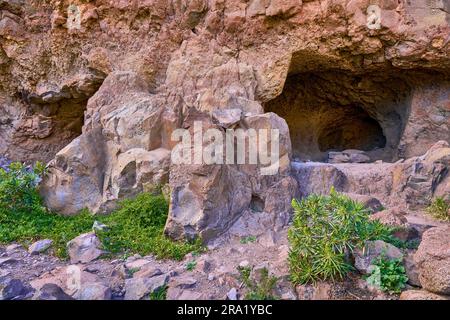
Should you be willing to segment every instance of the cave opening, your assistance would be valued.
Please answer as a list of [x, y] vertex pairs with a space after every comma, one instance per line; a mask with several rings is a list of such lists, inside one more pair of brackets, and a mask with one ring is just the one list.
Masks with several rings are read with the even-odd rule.
[[274, 99], [265, 103], [264, 108], [266, 112], [273, 112], [285, 119], [289, 127], [294, 160], [301, 161], [315, 161], [326, 162], [330, 152], [338, 152], [351, 149], [363, 151], [373, 161], [377, 160], [392, 161], [396, 160], [399, 143], [408, 115], [411, 98], [411, 86], [408, 81], [394, 73], [390, 74], [383, 72], [378, 73], [356, 74], [351, 72], [338, 70], [315, 71], [291, 73], [287, 78], [282, 93]]
[[386, 146], [386, 138], [379, 123], [369, 115], [361, 108], [357, 106], [350, 106], [338, 108], [324, 114], [321, 121], [317, 124], [318, 128], [317, 142], [320, 152], [335, 151], [343, 151], [347, 149], [356, 149], [364, 151], [370, 151], [378, 148], [381, 149]]

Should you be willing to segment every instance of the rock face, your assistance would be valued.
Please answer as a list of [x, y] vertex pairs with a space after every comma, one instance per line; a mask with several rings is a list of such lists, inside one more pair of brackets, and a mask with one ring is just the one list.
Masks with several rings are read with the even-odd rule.
[[[67, 0], [39, 2], [26, 1], [1, 2], [0, 35], [0, 152], [13, 160], [49, 160], [49, 173], [41, 190], [48, 207], [64, 214], [75, 214], [85, 207], [100, 214], [111, 211], [118, 200], [169, 182], [171, 192], [170, 213], [165, 232], [174, 238], [191, 238], [199, 236], [206, 241], [225, 231], [249, 208], [259, 208], [275, 220], [288, 222], [290, 199], [300, 192], [307, 193], [318, 187], [326, 191], [335, 182], [344, 186], [342, 191], [372, 195], [381, 200], [393, 201], [397, 193], [413, 206], [427, 204], [432, 196], [448, 193], [449, 177], [445, 175], [449, 153], [442, 148], [420, 157], [438, 140], [449, 140], [450, 47], [447, 42], [450, 32], [448, 11], [443, 0], [437, 8], [403, 1], [380, 1], [380, 24], [371, 25], [367, 12], [368, 1], [349, 1], [220, 1], [206, 0], [173, 2], [165, 0], [92, 2]], [[260, 175], [262, 166], [250, 164], [213, 165], [209, 164], [176, 165], [169, 160], [176, 143], [170, 137], [177, 127], [194, 131], [195, 122], [201, 122], [204, 128], [229, 129], [277, 129], [280, 134], [279, 170], [273, 175]], [[313, 168], [333, 177], [312, 187], [310, 171], [300, 178], [297, 168], [291, 176], [291, 159], [320, 160], [330, 152], [340, 152], [353, 149], [365, 151], [342, 155], [357, 163], [375, 160], [395, 161], [399, 158], [412, 158], [400, 164], [384, 164], [376, 170], [366, 163], [367, 174], [362, 175], [346, 173], [347, 162]], [[361, 187], [359, 181], [370, 177], [374, 185]]]
[[416, 263], [418, 268], [419, 278], [420, 283], [424, 289], [437, 294], [450, 295], [450, 252], [449, 248], [450, 238], [450, 229], [449, 225], [444, 227], [438, 227], [429, 229], [423, 234], [422, 241], [414, 257]]

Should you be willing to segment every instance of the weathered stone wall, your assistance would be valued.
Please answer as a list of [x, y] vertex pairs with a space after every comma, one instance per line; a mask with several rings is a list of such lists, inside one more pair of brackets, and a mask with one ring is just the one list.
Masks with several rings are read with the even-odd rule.
[[[279, 116], [275, 107], [265, 114], [263, 106], [281, 94], [288, 75], [325, 72], [330, 75], [339, 72], [355, 77], [371, 74], [384, 75], [383, 83], [389, 73], [403, 74], [411, 70], [430, 75], [431, 84], [416, 85], [403, 123], [394, 129], [390, 122], [382, 128], [387, 139], [391, 130], [400, 131], [399, 156], [419, 155], [437, 140], [448, 140], [449, 110], [447, 81], [450, 73], [449, 18], [444, 1], [437, 1], [430, 6], [419, 1], [389, 0], [330, 0], [312, 1], [290, 0], [197, 0], [193, 1], [145, 0], [50, 1], [15, 0], [0, 2], [0, 110], [4, 111], [0, 117], [0, 152], [7, 153], [15, 160], [52, 159], [43, 191], [49, 207], [70, 215], [84, 207], [98, 212], [109, 211], [118, 199], [136, 194], [168, 180], [171, 187], [171, 210], [166, 232], [177, 238], [200, 235], [207, 240], [227, 228], [254, 199], [260, 199], [276, 221], [286, 221], [290, 198], [298, 192], [295, 179], [290, 177], [291, 139], [286, 121]], [[278, 128], [282, 134], [281, 168], [278, 175], [264, 178], [258, 174], [258, 166], [173, 166], [167, 159], [173, 144], [168, 137], [178, 127], [190, 128], [196, 118], [209, 127], [222, 128], [243, 127]], [[377, 4], [381, 8], [380, 29], [368, 28], [367, 6]], [[82, 133], [55, 156], [56, 152], [78, 134], [80, 121], [83, 125]], [[399, 97], [398, 105], [409, 97]]]

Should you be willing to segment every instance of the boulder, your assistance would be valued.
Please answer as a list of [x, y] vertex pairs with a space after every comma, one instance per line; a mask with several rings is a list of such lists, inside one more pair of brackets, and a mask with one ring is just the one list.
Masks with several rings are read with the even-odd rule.
[[390, 226], [397, 227], [406, 225], [408, 220], [407, 219], [404, 212], [400, 211], [396, 208], [390, 208], [376, 213], [370, 216], [371, 221], [372, 220], [377, 220], [383, 224]]
[[407, 277], [408, 277], [408, 283], [413, 286], [417, 287], [421, 287], [421, 284], [419, 278], [419, 273], [418, 268], [414, 260], [414, 254], [410, 252], [404, 256], [404, 265]]
[[80, 300], [110, 300], [111, 298], [111, 289], [105, 284], [99, 281], [98, 282], [88, 283], [87, 283], [80, 288], [74, 296], [75, 299]]
[[330, 164], [311, 162], [302, 163], [300, 162], [294, 162], [292, 165], [292, 174], [297, 180], [300, 192], [302, 197], [312, 194], [328, 194], [333, 186], [336, 191], [343, 192], [346, 184], [347, 184], [347, 177], [343, 171], [336, 167]]
[[175, 288], [169, 287], [167, 291], [167, 295], [166, 299], [169, 300], [186, 300], [190, 301], [203, 300], [205, 299], [204, 294], [199, 292], [195, 292], [191, 290], [184, 290], [179, 288]]
[[332, 299], [333, 291], [333, 285], [325, 282], [319, 282], [313, 285], [297, 285], [295, 288], [298, 300], [328, 300]]
[[139, 300], [148, 298], [150, 294], [166, 286], [169, 280], [169, 276], [165, 274], [151, 277], [142, 277], [144, 278], [137, 277], [125, 280], [125, 300]]
[[450, 300], [450, 297], [446, 296], [444, 296], [429, 292], [425, 290], [409, 290], [402, 292], [400, 296], [400, 300]]
[[33, 243], [29, 248], [28, 251], [31, 255], [35, 255], [47, 251], [45, 250], [49, 249], [53, 242], [52, 240], [46, 239], [45, 240], [41, 240]]
[[194, 278], [189, 276], [179, 276], [181, 277], [177, 277], [173, 278], [169, 284], [170, 287], [182, 289], [190, 289], [196, 286], [197, 282], [198, 281]]
[[415, 254], [414, 259], [417, 265], [419, 276], [419, 280], [422, 287], [428, 291], [438, 294], [446, 295], [450, 295], [450, 230], [450, 226], [430, 228], [422, 235], [422, 240], [416, 253]]
[[89, 100], [85, 117], [85, 134], [75, 139], [58, 153], [48, 166], [48, 173], [41, 187], [47, 206], [63, 214], [74, 214], [86, 207], [93, 212], [109, 212], [115, 208], [117, 200], [150, 190], [157, 185], [167, 183], [170, 152], [167, 148], [170, 135], [163, 127], [165, 99], [151, 95], [148, 84], [135, 72], [113, 72], [109, 74], [96, 94]]
[[[33, 299], [39, 299], [43, 297], [46, 297], [51, 300], [55, 300], [57, 298], [62, 298], [66, 299], [69, 295], [72, 299], [83, 300], [107, 300], [111, 299], [111, 291], [108, 285], [98, 276], [92, 273], [85, 271], [83, 265], [72, 265], [65, 267], [60, 267], [53, 270], [30, 282], [30, 285], [37, 291]], [[59, 287], [65, 294], [61, 294]]]
[[6, 257], [4, 258], [0, 258], [0, 267], [16, 263], [18, 262], [18, 260], [11, 257]]
[[26, 285], [19, 279], [7, 279], [7, 280], [1, 283], [0, 284], [0, 300], [5, 300], [18, 299], [22, 298], [31, 292], [32, 288], [27, 285]]
[[350, 150], [345, 150], [341, 152], [329, 152], [328, 155], [328, 162], [331, 163], [367, 163], [371, 161], [371, 159], [364, 151], [358, 150], [348, 149]]
[[402, 259], [403, 255], [401, 251], [396, 247], [390, 244], [380, 240], [374, 241], [366, 241], [365, 245], [363, 249], [357, 249], [353, 251], [355, 262], [355, 266], [357, 270], [364, 274], [367, 274], [371, 272], [371, 267], [373, 263], [378, 257], [382, 256], [388, 259]]
[[75, 300], [71, 296], [65, 293], [62, 288], [57, 285], [53, 283], [48, 283], [44, 285], [37, 291], [33, 297], [33, 300]]
[[11, 244], [6, 247], [6, 253], [9, 255], [14, 253], [18, 251], [23, 248], [21, 245], [17, 244]]
[[75, 264], [78, 263], [88, 263], [100, 257], [103, 253], [103, 251], [99, 249], [101, 244], [94, 232], [83, 234], [75, 238], [67, 243], [67, 248], [71, 263]]

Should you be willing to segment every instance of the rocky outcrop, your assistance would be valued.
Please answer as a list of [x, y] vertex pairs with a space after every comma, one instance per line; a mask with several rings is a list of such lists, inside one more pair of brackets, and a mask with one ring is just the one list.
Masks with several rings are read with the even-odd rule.
[[293, 174], [297, 179], [302, 196], [314, 193], [327, 194], [332, 186], [338, 191], [352, 194], [369, 195], [378, 199], [382, 204], [396, 207], [400, 203], [411, 209], [418, 209], [426, 207], [434, 197], [443, 196], [450, 193], [450, 175], [448, 174], [450, 166], [450, 148], [447, 142], [441, 141], [434, 144], [424, 155], [393, 163], [347, 164], [328, 164], [312, 162], [300, 163], [296, 161], [293, 165]]
[[73, 239], [67, 243], [67, 249], [70, 260], [72, 264], [81, 263], [87, 263], [92, 261], [96, 259], [101, 256], [103, 252], [100, 248], [101, 245], [99, 240], [94, 233], [87, 233], [79, 236]]
[[[27, 1], [1, 3], [0, 27], [0, 152], [13, 160], [51, 160], [42, 191], [48, 207], [64, 214], [74, 214], [85, 207], [100, 214], [111, 211], [119, 200], [168, 182], [171, 190], [170, 212], [165, 233], [175, 238], [201, 237], [206, 241], [225, 231], [249, 208], [256, 208], [270, 215], [273, 221], [288, 221], [290, 199], [299, 192], [306, 194], [316, 188], [308, 178], [299, 178], [297, 169], [293, 180], [290, 163], [293, 154], [304, 156], [298, 137], [308, 137], [309, 159], [336, 151], [361, 148], [373, 160], [395, 161], [400, 158], [413, 158], [400, 164], [366, 165], [364, 174], [346, 172], [346, 164], [319, 167], [345, 186], [342, 191], [372, 195], [385, 202], [392, 201], [397, 194], [411, 206], [424, 206], [432, 196], [448, 192], [448, 160], [443, 147], [418, 158], [437, 141], [449, 139], [448, 99], [450, 66], [448, 38], [450, 31], [447, 12], [405, 1], [380, 1], [379, 24], [372, 25], [367, 13], [368, 1], [207, 1], [127, 1], [93, 2], [64, 0], [43, 2]], [[229, 129], [276, 129], [281, 132], [279, 169], [273, 176], [260, 175], [261, 166], [236, 164], [230, 165], [193, 164], [182, 166], [170, 162], [170, 153], [176, 144], [170, 138], [176, 128], [192, 129], [198, 120], [204, 128]], [[321, 178], [317, 186], [327, 191], [333, 182]], [[352, 156], [357, 163], [369, 161], [360, 154]], [[360, 182], [369, 178], [374, 182], [369, 186]]]
[[417, 265], [420, 283], [424, 289], [437, 294], [450, 295], [450, 254], [449, 250], [450, 236], [450, 229], [449, 225], [444, 227], [438, 227], [429, 229], [423, 234], [422, 241], [414, 257], [414, 259]]
[[133, 72], [117, 72], [111, 74], [105, 81], [99, 91], [89, 100], [85, 118], [84, 134], [76, 139], [57, 154], [56, 158], [49, 164], [49, 176], [42, 188], [48, 206], [53, 208], [64, 214], [75, 214], [86, 207], [95, 212], [106, 212], [112, 209], [116, 200], [135, 195], [168, 182], [168, 173], [170, 154], [163, 146], [168, 147], [168, 137], [163, 130], [163, 115], [165, 99], [149, 94], [149, 86]]

